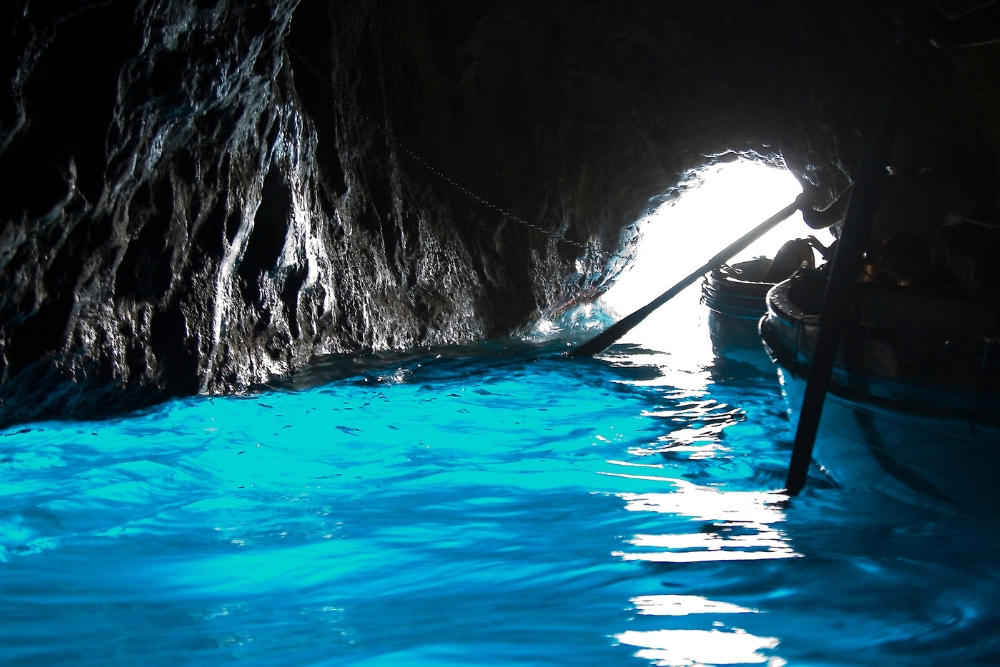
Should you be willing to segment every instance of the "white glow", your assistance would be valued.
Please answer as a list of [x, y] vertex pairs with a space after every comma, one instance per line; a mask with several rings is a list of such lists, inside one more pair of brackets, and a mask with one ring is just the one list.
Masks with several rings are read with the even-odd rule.
[[619, 496], [625, 500], [627, 511], [646, 511], [681, 514], [703, 521], [722, 520], [770, 524], [784, 521], [785, 515], [779, 504], [787, 499], [787, 495], [774, 491], [723, 491], [712, 487], [700, 486], [684, 480], [659, 478], [671, 482], [676, 488], [675, 492], [663, 494], [659, 493], [641, 494], [624, 493]]
[[620, 643], [644, 648], [636, 653], [636, 657], [654, 661], [655, 665], [663, 667], [676, 667], [714, 665], [755, 664], [765, 663], [772, 667], [777, 667], [786, 664], [784, 660], [757, 653], [762, 649], [775, 649], [779, 643], [774, 637], [758, 637], [742, 631], [729, 632], [694, 630], [659, 630], [655, 631], [628, 631], [615, 636]]
[[[703, 359], [698, 357], [695, 362], [687, 361], [683, 364], [677, 364], [678, 358], [691, 359], [690, 351], [682, 345], [676, 345], [671, 352], [633, 354], [607, 351], [604, 356], [615, 366], [628, 367], [638, 366], [643, 367], [656, 366], [660, 368], [662, 375], [648, 380], [627, 380], [628, 385], [668, 387], [688, 393], [704, 392], [711, 374], [703, 368], [710, 362], [711, 351], [708, 345], [709, 357]], [[704, 317], [703, 310], [696, 300], [693, 304], [689, 304], [689, 311], [682, 311], [689, 319], [684, 326], [696, 326], [694, 321]], [[703, 329], [704, 342], [696, 336], [692, 336], [690, 341], [695, 343], [696, 349], [703, 352], [701, 348], [708, 344], [708, 331]], [[639, 341], [649, 350], [656, 342]], [[650, 317], [655, 318], [659, 317], [659, 313], [655, 313]], [[686, 298], [686, 294], [682, 294], [677, 298]], [[672, 307], [668, 303], [664, 308]], [[636, 328], [641, 329], [643, 324]]]
[[[638, 534], [627, 542], [643, 551], [615, 551], [612, 555], [626, 561], [667, 562], [676, 563], [782, 559], [800, 557], [790, 545], [785, 534], [771, 525], [784, 521], [785, 516], [779, 504], [788, 497], [776, 492], [757, 492], [725, 491], [693, 484], [683, 480], [660, 477], [633, 476], [637, 478], [669, 482], [677, 488], [673, 493], [621, 494], [628, 511], [648, 511], [689, 516], [692, 520], [711, 523], [714, 530], [660, 535]], [[603, 473], [618, 476], [623, 474]]]
[[[709, 259], [724, 247], [790, 203], [802, 190], [790, 172], [757, 162], [738, 161], [707, 168], [698, 174], [703, 184], [687, 191], [676, 200], [662, 206], [638, 225], [641, 236], [636, 256], [630, 268], [601, 300], [621, 317], [646, 304]], [[696, 283], [645, 320], [621, 341], [640, 344], [647, 348], [668, 351], [673, 355], [670, 366], [695, 369], [710, 363], [712, 357], [704, 307], [699, 305], [700, 285]], [[762, 255], [772, 256], [786, 240], [815, 234], [826, 245], [833, 239], [827, 231], [819, 235], [805, 225], [800, 214], [796, 213], [730, 261], [736, 262]]]
[[683, 595], [653, 595], [636, 597], [630, 600], [636, 607], [640, 614], [645, 615], [668, 616], [684, 616], [692, 614], [723, 613], [757, 613], [756, 609], [745, 608], [734, 604], [709, 600], [701, 596]]
[[676, 563], [751, 560], [770, 560], [799, 557], [787, 543], [782, 533], [770, 527], [759, 524], [722, 523], [714, 525], [718, 530], [748, 529], [756, 532], [729, 536], [702, 533], [655, 535], [636, 535], [629, 543], [641, 548], [659, 548], [665, 551], [639, 552], [612, 552], [626, 561], [665, 562]]

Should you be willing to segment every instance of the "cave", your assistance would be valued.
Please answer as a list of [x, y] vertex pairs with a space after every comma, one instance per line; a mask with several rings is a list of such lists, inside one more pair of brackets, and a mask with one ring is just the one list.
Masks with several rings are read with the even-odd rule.
[[[604, 292], [626, 253], [629, 230], [645, 211], [678, 193], [691, 169], [741, 157], [783, 164], [825, 204], [853, 182], [870, 116], [891, 55], [900, 5], [846, 1], [813, 7], [781, 1], [720, 4], [492, 3], [486, 6], [446, 2], [201, 2], [14, 3], [4, 9], [3, 76], [9, 88], [0, 119], [0, 177], [2, 183], [0, 422], [124, 411], [179, 395], [240, 393], [286, 375], [319, 355], [394, 350], [503, 337]], [[981, 198], [996, 200], [996, 48], [936, 49], [929, 46], [918, 54], [900, 130], [945, 179], [962, 180]], [[909, 12], [913, 24], [976, 4], [956, 1]]]
[[[995, 483], [1000, 457], [1000, 0], [738, 0], [651, 2], [647, 0], [10, 0], [0, 16], [0, 360], [0, 664], [628, 665], [995, 665], [1000, 654], [1000, 496]], [[941, 232], [944, 267], [928, 246], [894, 255], [871, 232], [899, 174], [911, 179], [906, 212], [946, 191], [965, 207]], [[752, 223], [799, 216], [823, 238], [795, 238], [774, 254], [706, 259]], [[672, 301], [644, 323], [663, 341], [602, 343], [600, 355], [580, 352], [685, 273]], [[784, 179], [779, 204], [759, 204], [744, 167]], [[700, 198], [730, 207], [671, 218], [674, 230], [650, 231]], [[919, 257], [905, 275], [877, 257]], [[945, 270], [965, 271], [961, 293], [940, 282]], [[702, 184], [729, 173], [724, 192]], [[640, 260], [677, 275], [638, 271]]]

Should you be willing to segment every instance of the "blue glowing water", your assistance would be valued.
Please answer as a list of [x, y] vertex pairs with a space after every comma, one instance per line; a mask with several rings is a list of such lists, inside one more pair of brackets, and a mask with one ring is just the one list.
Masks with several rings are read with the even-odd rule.
[[792, 434], [775, 374], [717, 362], [701, 370], [676, 370], [672, 356], [624, 346], [601, 360], [565, 360], [555, 343], [438, 350], [424, 355], [329, 361], [301, 375], [288, 386], [248, 398], [192, 398], [111, 422], [33, 424], [3, 433], [0, 442], [0, 663], [7, 665], [519, 665], [1000, 665], [1000, 523], [918, 510], [874, 494], [846, 494], [815, 472], [806, 495], [787, 501], [774, 491], [783, 485]]

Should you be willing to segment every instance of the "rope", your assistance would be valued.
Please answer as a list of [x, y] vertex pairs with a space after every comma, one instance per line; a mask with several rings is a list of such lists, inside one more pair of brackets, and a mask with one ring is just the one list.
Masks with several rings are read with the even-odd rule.
[[377, 130], [385, 139], [399, 150], [407, 155], [425, 169], [455, 189], [482, 205], [496, 212], [504, 217], [558, 241], [586, 250], [587, 246], [554, 233], [507, 211], [499, 206], [480, 196], [433, 166], [401, 142], [366, 113], [347, 95], [341, 91], [330, 82], [300, 53], [295, 49], [286, 45], [287, 50], [298, 58], [306, 68], [310, 71], [338, 98], [354, 111], [366, 122]]

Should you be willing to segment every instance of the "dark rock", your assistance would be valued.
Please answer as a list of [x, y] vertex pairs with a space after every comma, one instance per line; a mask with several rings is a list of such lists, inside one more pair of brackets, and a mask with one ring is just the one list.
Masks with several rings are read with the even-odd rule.
[[[0, 76], [10, 93], [0, 100], [0, 401], [0, 422], [107, 414], [181, 394], [238, 392], [289, 372], [318, 354], [388, 350], [501, 336], [603, 291], [642, 211], [677, 193], [688, 170], [740, 154], [783, 164], [831, 197], [850, 183], [869, 115], [893, 46], [892, 5], [851, 0], [828, 3], [767, 2], [675, 3], [353, 0], [22, 2], [1, 9]], [[944, 179], [975, 184], [978, 193], [997, 193], [994, 153], [1000, 135], [995, 46], [961, 51], [922, 50], [900, 144], [934, 164]]]

